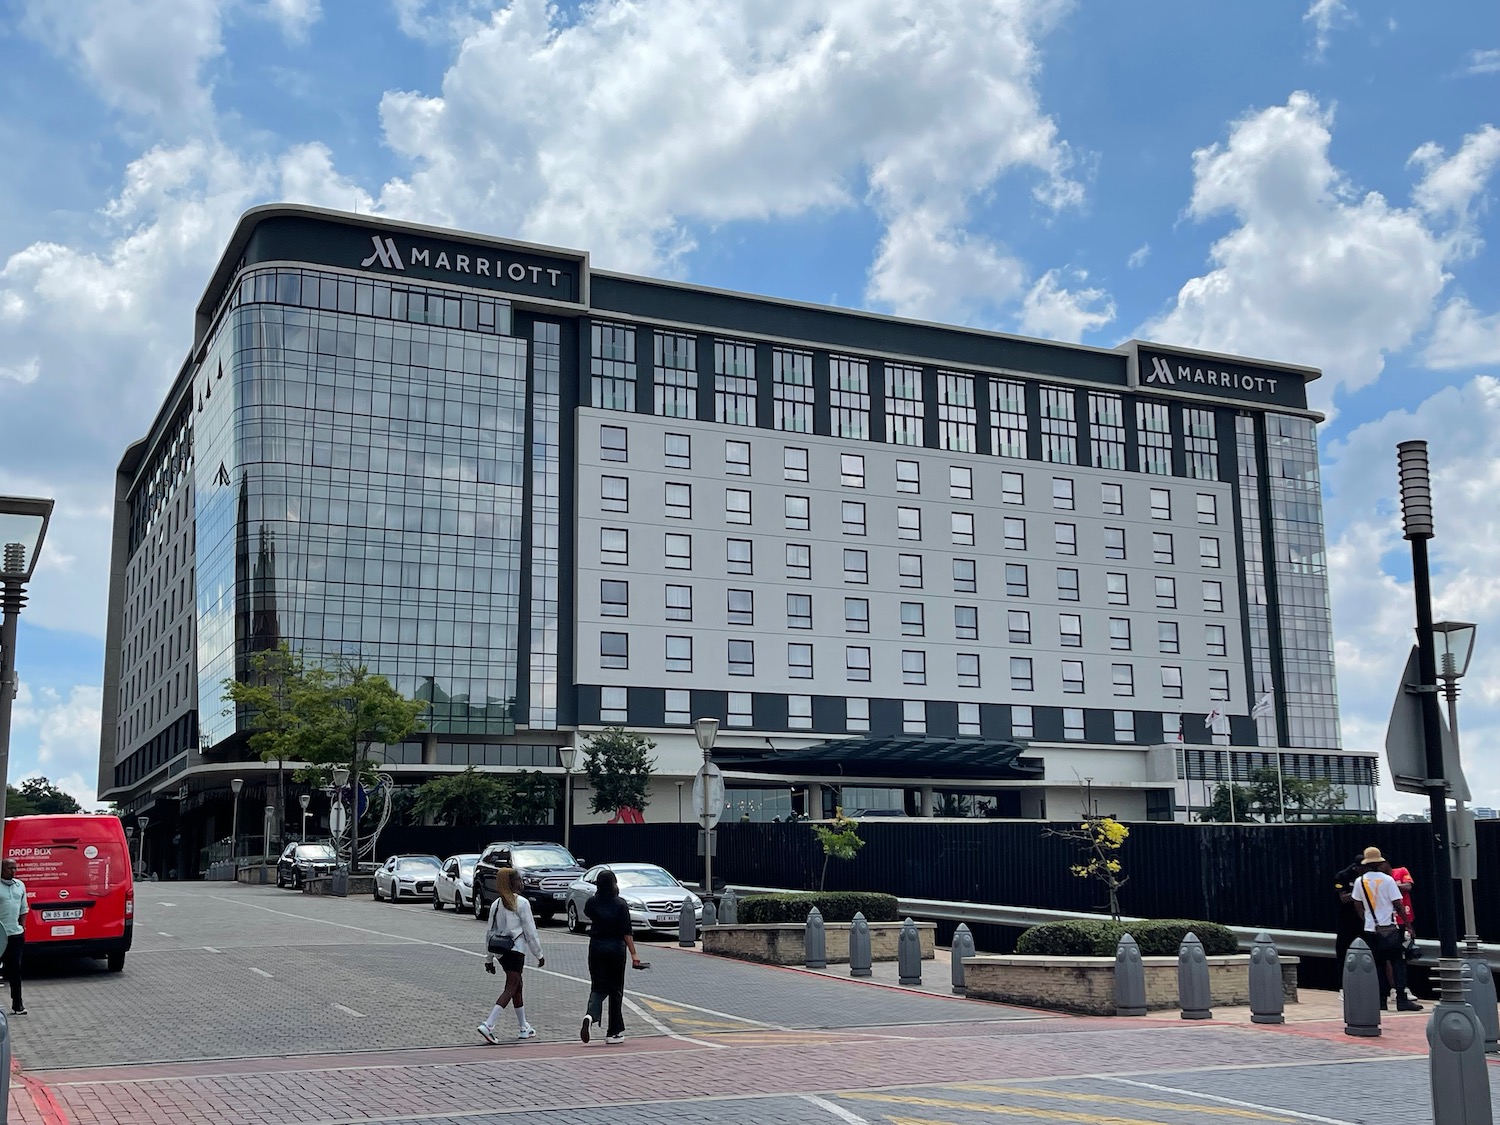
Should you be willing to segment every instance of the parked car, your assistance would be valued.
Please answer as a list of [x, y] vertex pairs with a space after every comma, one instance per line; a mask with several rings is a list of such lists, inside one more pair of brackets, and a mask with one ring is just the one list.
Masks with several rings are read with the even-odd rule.
[[437, 877], [442, 867], [441, 861], [434, 855], [396, 855], [391, 857], [375, 872], [373, 898], [378, 901], [388, 898], [392, 902], [397, 902], [403, 897], [428, 899], [432, 896]]
[[480, 857], [476, 852], [451, 856], [443, 862], [442, 868], [436, 880], [433, 893], [433, 908], [441, 911], [445, 905], [452, 904], [456, 911], [462, 912], [473, 897], [472, 885], [475, 867]]
[[277, 887], [301, 887], [307, 878], [331, 874], [338, 866], [337, 853], [332, 845], [325, 843], [294, 843], [288, 845], [280, 856], [277, 867]]
[[598, 876], [605, 870], [612, 870], [617, 877], [620, 895], [628, 904], [633, 925], [636, 930], [678, 931], [681, 909], [693, 909], [696, 921], [701, 924], [703, 911], [701, 898], [684, 888], [667, 870], [652, 864], [624, 863], [595, 866], [569, 887], [566, 910], [568, 931], [576, 933], [584, 932], [588, 925], [584, 909], [587, 901], [596, 891]]
[[476, 918], [485, 919], [494, 896], [494, 876], [499, 867], [513, 867], [521, 877], [524, 897], [531, 903], [535, 917], [547, 921], [564, 909], [571, 885], [583, 875], [584, 868], [565, 847], [554, 843], [506, 841], [488, 844], [476, 866], [473, 887], [473, 910]]

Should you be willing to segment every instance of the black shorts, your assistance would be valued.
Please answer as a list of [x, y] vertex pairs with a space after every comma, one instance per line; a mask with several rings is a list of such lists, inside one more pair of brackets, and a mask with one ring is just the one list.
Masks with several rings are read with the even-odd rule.
[[499, 954], [498, 958], [501, 969], [505, 972], [520, 972], [524, 969], [525, 961], [525, 955], [523, 951], [516, 949], [509, 952]]

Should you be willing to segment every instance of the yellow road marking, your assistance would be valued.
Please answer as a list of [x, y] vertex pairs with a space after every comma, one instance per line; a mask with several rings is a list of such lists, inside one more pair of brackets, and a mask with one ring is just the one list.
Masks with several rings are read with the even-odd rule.
[[734, 1030], [745, 1028], [746, 1025], [734, 1022], [707, 1020], [683, 1016], [673, 1018], [671, 1022], [675, 1024], [686, 1025], [694, 1027]]
[[658, 1012], [667, 1013], [682, 1013], [684, 1009], [654, 1000], [642, 998], [641, 1001], [648, 1007]]
[[978, 1090], [1071, 1101], [1085, 1101], [1093, 1103], [1128, 1105], [1143, 1108], [1174, 1110], [1260, 1120], [1291, 1122], [1296, 1119], [1241, 1109], [1108, 1095], [1057, 1091], [1047, 1089], [980, 1083], [954, 1085], [950, 1088], [961, 1090]]
[[[1162, 1125], [1161, 1121], [1145, 1119], [1022, 1106], [1010, 1106], [987, 1103], [966, 1102], [948, 1099], [915, 1097], [865, 1092], [843, 1092], [839, 1096], [846, 1099], [872, 1101], [1004, 1116], [1029, 1117], [1050, 1121], [1071, 1122], [1081, 1125]], [[1291, 1119], [1260, 1115], [1265, 1120], [1286, 1121]], [[1197, 1112], [1201, 1107], [1184, 1105], [1180, 1109]]]

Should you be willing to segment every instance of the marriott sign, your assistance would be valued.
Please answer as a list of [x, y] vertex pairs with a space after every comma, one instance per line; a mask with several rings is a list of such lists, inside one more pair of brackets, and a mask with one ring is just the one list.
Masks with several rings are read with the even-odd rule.
[[1196, 395], [1302, 408], [1306, 406], [1305, 380], [1317, 373], [1293, 368], [1283, 369], [1239, 361], [1225, 357], [1209, 357], [1169, 353], [1142, 346], [1136, 352], [1134, 382], [1143, 389], [1182, 392]]

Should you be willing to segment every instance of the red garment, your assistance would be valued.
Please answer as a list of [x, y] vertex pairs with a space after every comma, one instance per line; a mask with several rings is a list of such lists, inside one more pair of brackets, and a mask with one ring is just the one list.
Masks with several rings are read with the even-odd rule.
[[[1411, 892], [1408, 887], [1402, 886], [1403, 907], [1406, 923], [1410, 928], [1413, 924], [1414, 920]], [[1412, 877], [1408, 869], [1404, 867], [1393, 868], [1391, 875], [1398, 884], [1406, 884], [1412, 882]]]

